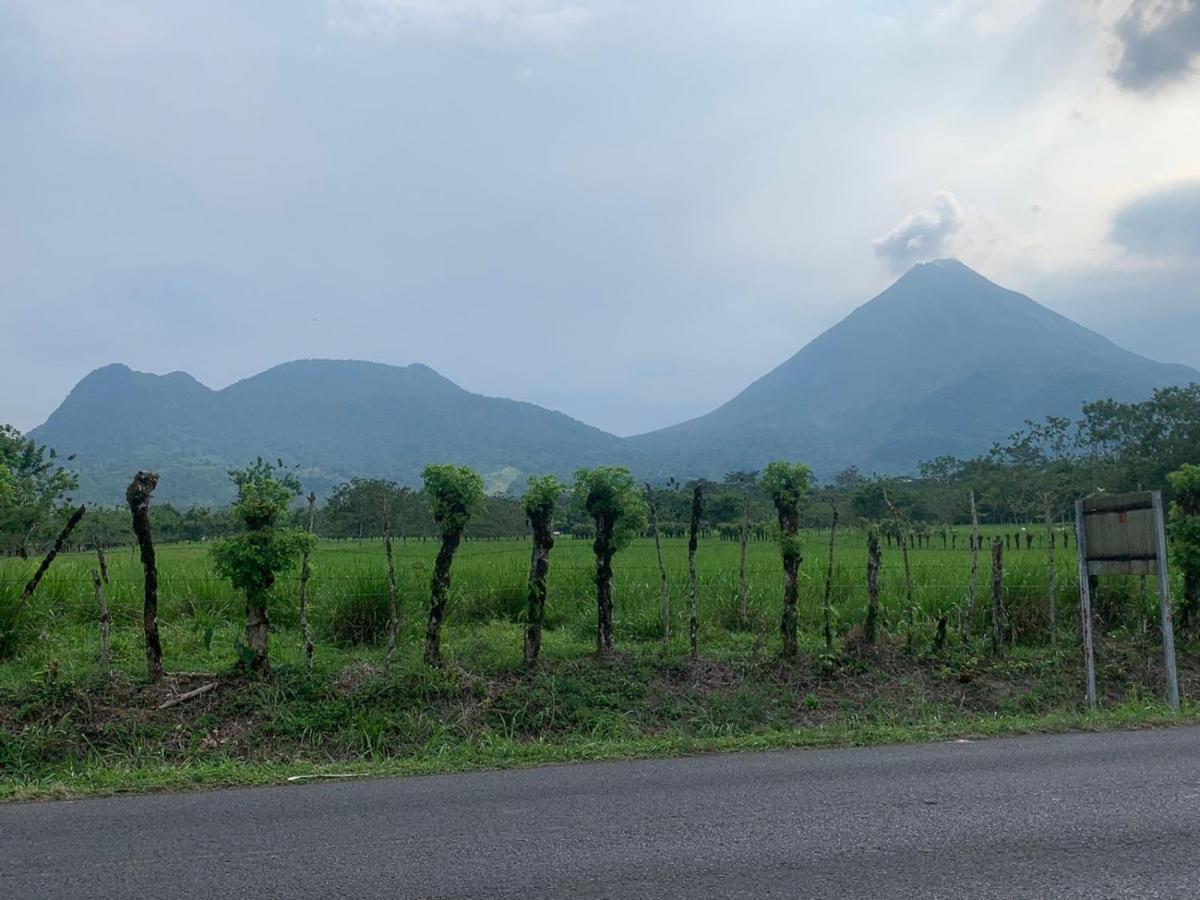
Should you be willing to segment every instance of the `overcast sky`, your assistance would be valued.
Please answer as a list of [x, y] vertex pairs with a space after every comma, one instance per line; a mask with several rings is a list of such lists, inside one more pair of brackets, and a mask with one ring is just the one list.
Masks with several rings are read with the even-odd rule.
[[0, 0], [0, 419], [26, 429], [42, 422], [77, 380], [96, 366], [118, 361], [152, 373], [184, 369], [215, 389], [290, 358], [331, 357], [428, 364], [470, 390], [534, 401], [624, 435], [674, 423], [718, 405], [882, 289], [913, 261], [949, 255], [1150, 357], [1200, 365], [1200, 9], [1195, 0], [719, 0]]

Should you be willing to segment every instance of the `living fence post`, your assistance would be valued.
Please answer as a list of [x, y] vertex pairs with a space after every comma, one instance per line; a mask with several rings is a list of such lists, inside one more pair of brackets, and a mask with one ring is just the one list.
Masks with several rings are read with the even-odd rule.
[[386, 563], [389, 614], [387, 629], [387, 646], [385, 658], [385, 665], [390, 667], [395, 653], [399, 623], [399, 616], [392, 536], [391, 515], [390, 502], [385, 503], [383, 528]]
[[864, 636], [868, 644], [872, 645], [876, 642], [879, 605], [879, 576], [881, 565], [881, 555], [878, 530], [875, 526], [871, 525], [868, 532], [867, 551], [868, 555], [867, 566], [867, 580], [868, 602], [867, 612], [864, 627]]
[[688, 555], [689, 585], [689, 622], [690, 656], [693, 661], [698, 658], [698, 629], [696, 556], [700, 523], [702, 515], [702, 483], [698, 481], [694, 486], [689, 532]]
[[885, 488], [883, 492], [883, 499], [891, 514], [901, 552], [905, 579], [908, 630], [906, 641], [906, 647], [911, 651], [913, 640], [913, 632], [915, 624], [915, 610], [913, 586], [908, 550], [908, 543], [904, 534], [898, 509], [894, 506]]
[[648, 482], [645, 486], [645, 492], [649, 509], [651, 527], [655, 543], [657, 562], [660, 578], [660, 608], [663, 631], [663, 645], [664, 651], [669, 647], [670, 633], [670, 601], [668, 580], [665, 568], [660, 535], [657, 518], [657, 506], [653, 489]]
[[1053, 648], [1056, 644], [1056, 600], [1057, 588], [1055, 548], [1053, 529], [1051, 497], [1047, 492], [1043, 497], [1048, 567], [1048, 624], [1050, 643]]
[[1004, 644], [1004, 605], [1003, 558], [1004, 546], [997, 536], [992, 542], [992, 636], [993, 652], [998, 655], [1003, 654]]
[[972, 530], [970, 538], [971, 552], [971, 565], [966, 608], [961, 625], [962, 638], [965, 643], [969, 643], [971, 634], [973, 611], [976, 597], [978, 569], [978, 554], [980, 547], [980, 541], [978, 513], [974, 490], [969, 493], [972, 522]]
[[163, 675], [162, 649], [157, 620], [158, 594], [158, 574], [149, 513], [151, 496], [158, 483], [158, 474], [139, 470], [127, 489], [126, 499], [131, 512], [133, 530], [138, 541], [144, 577], [143, 596], [143, 626], [148, 675], [151, 680], [159, 680]]
[[107, 676], [111, 675], [110, 654], [110, 618], [104, 591], [104, 583], [99, 570], [92, 570], [92, 578], [98, 611], [101, 637], [101, 663]]
[[[306, 544], [302, 557], [299, 587], [299, 621], [304, 641], [306, 673], [312, 675], [314, 648], [311, 629], [308, 620], [307, 597], [308, 585], [311, 574], [311, 548]], [[308, 512], [307, 533], [312, 534], [314, 529], [316, 495], [311, 491], [307, 498]]]
[[839, 518], [836, 497], [831, 500], [832, 509], [827, 572], [824, 588], [823, 603], [824, 626], [823, 633], [827, 652], [832, 651], [831, 602], [832, 583], [835, 552], [835, 539]]
[[1080, 602], [1081, 625], [1086, 673], [1086, 696], [1089, 709], [1096, 709], [1096, 682], [1092, 627], [1092, 614], [1086, 538], [1084, 522], [1084, 500], [1076, 500], [1075, 510], [1076, 516], [1076, 544], [1079, 560]]
[[1159, 585], [1162, 638], [1169, 706], [1173, 711], [1178, 712], [1180, 703], [1172, 620], [1168, 557], [1168, 547], [1165, 531], [1163, 503], [1161, 491], [1154, 491], [1152, 495], [1155, 520], [1157, 551], [1158, 558], [1156, 563]]
[[739, 622], [743, 628], [748, 624], [748, 585], [746, 569], [746, 561], [747, 545], [750, 529], [750, 500], [748, 495], [744, 497], [742, 520], [740, 532], [739, 559]]

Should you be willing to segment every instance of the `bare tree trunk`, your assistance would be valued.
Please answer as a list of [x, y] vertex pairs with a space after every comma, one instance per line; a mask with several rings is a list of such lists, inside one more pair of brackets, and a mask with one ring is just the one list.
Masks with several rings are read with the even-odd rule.
[[885, 489], [882, 495], [886, 505], [891, 513], [898, 537], [898, 541], [901, 551], [905, 579], [908, 631], [906, 639], [906, 647], [911, 651], [913, 639], [913, 631], [915, 623], [915, 605], [910, 563], [908, 552], [908, 543], [901, 525], [901, 520], [899, 512], [890, 499]]
[[461, 530], [442, 535], [440, 548], [436, 558], [431, 583], [431, 602], [427, 626], [426, 643], [424, 658], [429, 665], [439, 665], [441, 661], [440, 648], [440, 633], [445, 614], [451, 581], [451, 567], [455, 553], [461, 540]]
[[873, 527], [868, 536], [867, 588], [868, 592], [868, 604], [864, 632], [865, 638], [868, 644], [875, 644], [877, 637], [877, 625], [879, 610], [879, 577], [881, 566], [881, 552], [878, 533]]
[[739, 622], [743, 628], [748, 624], [748, 585], [746, 567], [747, 546], [750, 529], [750, 501], [748, 495], [744, 499], [740, 534], [739, 557]]
[[785, 577], [784, 606], [781, 622], [781, 632], [783, 644], [782, 652], [785, 658], [794, 658], [798, 653], [798, 637], [797, 633], [798, 617], [798, 574], [802, 561], [798, 536], [799, 526], [798, 514], [790, 512], [786, 516], [781, 512], [780, 517], [782, 559]]
[[962, 636], [964, 643], [969, 643], [972, 629], [972, 620], [977, 590], [978, 562], [978, 555], [980, 547], [980, 538], [977, 506], [974, 491], [970, 491], [970, 502], [972, 521], [972, 532], [970, 537], [971, 551], [971, 566], [968, 587], [967, 603], [961, 626]]
[[110, 655], [110, 618], [104, 590], [104, 583], [99, 570], [92, 570], [92, 577], [98, 611], [101, 636], [101, 663], [107, 676], [111, 674]]
[[531, 518], [533, 541], [528, 588], [528, 612], [524, 646], [524, 659], [527, 666], [535, 665], [540, 655], [541, 640], [548, 590], [549, 555], [554, 543], [553, 530], [553, 515], [541, 519], [540, 515], [536, 521]]
[[833, 644], [831, 622], [831, 599], [835, 544], [835, 537], [839, 519], [838, 507], [835, 498], [831, 500], [832, 510], [827, 572], [824, 588], [823, 602], [824, 624], [824, 637], [827, 651], [832, 651]]
[[797, 610], [798, 596], [798, 569], [801, 562], [797, 554], [794, 558], [784, 557], [785, 578], [784, 609], [781, 624], [781, 632], [783, 639], [783, 655], [788, 658], [795, 657], [798, 652], [797, 624], [798, 616]]
[[[306, 672], [311, 675], [313, 666], [314, 646], [310, 625], [307, 616], [307, 593], [308, 583], [311, 576], [311, 552], [306, 545], [302, 558], [299, 589], [299, 619], [304, 641]], [[314, 528], [316, 494], [310, 492], [307, 498], [308, 506], [308, 514], [307, 532], [312, 535]]]
[[70, 534], [82, 518], [86, 510], [85, 506], [81, 505], [71, 516], [59, 534], [54, 544], [42, 561], [15, 604], [11, 621], [15, 623], [18, 616], [35, 591], [52, 563], [65, 544]]
[[1046, 532], [1047, 562], [1048, 568], [1048, 599], [1047, 603], [1049, 636], [1051, 647], [1056, 645], [1057, 624], [1056, 620], [1057, 592], [1057, 578], [1055, 554], [1055, 543], [1053, 531], [1053, 517], [1051, 497], [1047, 492], [1043, 497], [1043, 509]]
[[158, 474], [139, 471], [127, 489], [126, 498], [132, 515], [133, 529], [138, 540], [144, 575], [144, 592], [143, 621], [145, 640], [145, 648], [149, 678], [156, 681], [163, 675], [162, 650], [158, 631], [157, 614], [158, 597], [156, 557], [149, 520], [149, 509], [151, 496], [158, 483]]
[[391, 514], [390, 506], [384, 510], [384, 540], [387, 569], [388, 598], [389, 602], [389, 616], [387, 628], [387, 648], [385, 658], [385, 666], [390, 667], [395, 652], [399, 620], [391, 525]]
[[1004, 602], [1003, 559], [1004, 545], [997, 536], [992, 543], [992, 618], [993, 632], [992, 641], [994, 653], [998, 655], [1003, 653], [1004, 645]]
[[246, 603], [246, 627], [247, 645], [252, 654], [249, 668], [253, 672], [265, 675], [270, 672], [269, 653], [269, 616], [267, 602], [269, 593], [274, 581], [273, 577], [262, 591], [248, 592]]
[[646, 483], [645, 491], [649, 507], [651, 526], [654, 539], [657, 558], [657, 563], [660, 576], [660, 604], [663, 634], [663, 644], [664, 650], [669, 646], [670, 632], [670, 603], [668, 579], [665, 569], [663, 553], [657, 519], [657, 507], [653, 489], [650, 485]]
[[610, 549], [597, 553], [597, 572], [596, 576], [598, 617], [597, 624], [597, 653], [601, 656], [610, 655], [614, 649], [612, 601], [612, 563], [613, 553]]
[[702, 514], [702, 486], [698, 481], [693, 490], [688, 550], [689, 592], [689, 619], [690, 655], [692, 660], [698, 659], [698, 631], [696, 555], [700, 522]]

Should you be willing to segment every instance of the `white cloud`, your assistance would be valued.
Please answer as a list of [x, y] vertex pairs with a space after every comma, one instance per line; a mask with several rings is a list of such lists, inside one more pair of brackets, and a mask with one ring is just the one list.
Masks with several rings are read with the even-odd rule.
[[954, 194], [948, 191], [938, 191], [934, 195], [930, 206], [906, 216], [889, 234], [872, 242], [876, 257], [885, 260], [893, 269], [903, 269], [917, 262], [925, 261], [947, 255], [953, 239], [966, 223], [966, 213]]
[[478, 41], [526, 41], [554, 43], [568, 38], [597, 16], [596, 4], [566, 0], [330, 0], [328, 21], [332, 29], [360, 39], [388, 43], [417, 38], [437, 37]]

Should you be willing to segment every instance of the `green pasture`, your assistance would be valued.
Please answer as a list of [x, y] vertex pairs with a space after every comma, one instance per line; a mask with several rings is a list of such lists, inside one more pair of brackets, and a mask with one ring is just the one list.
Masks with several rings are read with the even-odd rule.
[[[159, 547], [160, 619], [169, 668], [217, 670], [231, 663], [244, 616], [241, 597], [214, 573], [206, 545], [180, 544]], [[387, 615], [386, 561], [381, 540], [321, 542], [314, 555], [310, 586], [311, 620], [319, 654], [334, 659], [378, 655]], [[773, 650], [784, 582], [777, 546], [769, 541], [750, 542], [747, 552], [748, 623], [738, 616], [739, 544], [708, 537], [699, 545], [697, 601], [702, 651], [725, 652], [732, 648]], [[74, 667], [93, 666], [99, 631], [91, 573], [98, 561], [92, 552], [60, 555], [21, 617], [9, 661], [0, 664], [0, 679], [53, 664]], [[465, 541], [456, 557], [447, 627], [451, 652], [488, 623], [518, 625], [523, 621], [530, 548], [527, 540]], [[958, 633], [965, 611], [972, 564], [966, 531], [961, 530], [957, 549], [944, 549], [938, 532], [922, 547], [909, 548], [916, 634], [931, 634], [937, 619], [945, 615], [951, 634]], [[560, 536], [551, 555], [548, 645], [588, 652], [594, 631], [593, 557], [589, 541]], [[653, 540], [643, 538], [616, 557], [614, 587], [617, 643], [661, 641], [660, 582]], [[1039, 644], [1048, 641], [1048, 560], [1042, 532], [1032, 547], [1004, 551], [1005, 618], [1016, 642]], [[114, 666], [132, 673], [139, 671], [142, 569], [133, 547], [108, 551], [109, 582], [105, 591], [113, 622]], [[863, 621], [867, 604], [865, 535], [857, 529], [842, 529], [836, 540], [831, 597], [836, 634], [844, 635]], [[417, 643], [423, 624], [436, 541], [408, 540], [394, 543], [398, 596], [404, 622], [402, 642]], [[828, 555], [828, 531], [806, 533], [800, 592], [800, 627], [811, 637], [819, 633]], [[908, 635], [908, 605], [901, 551], [885, 545], [880, 583], [883, 632]], [[277, 583], [272, 609], [272, 656], [284, 665], [299, 649], [296, 571]], [[686, 644], [688, 605], [686, 540], [663, 541], [671, 604], [672, 644], [682, 651]], [[1055, 604], [1060, 632], [1074, 634], [1077, 563], [1074, 550], [1057, 544]], [[1123, 621], [1153, 620], [1154, 596], [1144, 598], [1135, 579], [1108, 587], [1108, 602], [1121, 608]], [[978, 557], [977, 596], [970, 631], [981, 636], [987, 633], [991, 604], [991, 555], [986, 548]], [[36, 560], [0, 559], [0, 603], [10, 604], [36, 566]], [[518, 627], [510, 647], [514, 663], [521, 656]]]

